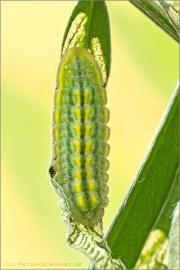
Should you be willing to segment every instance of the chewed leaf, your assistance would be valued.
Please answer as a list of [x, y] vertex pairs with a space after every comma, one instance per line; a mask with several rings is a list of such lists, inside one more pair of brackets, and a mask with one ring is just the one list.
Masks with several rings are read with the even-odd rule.
[[94, 36], [91, 40], [91, 49], [92, 53], [98, 64], [100, 68], [102, 73], [103, 81], [106, 82], [107, 78], [107, 76], [105, 60], [102, 49], [101, 44], [99, 38], [95, 37]]
[[152, 231], [151, 232], [144, 246], [140, 256], [136, 264], [135, 269], [167, 269], [167, 252], [168, 240], [166, 235], [161, 230], [157, 229]]
[[81, 12], [75, 17], [75, 18], [72, 23], [65, 41], [62, 52], [62, 54], [63, 56], [66, 51], [66, 50], [74, 47], [84, 47], [85, 43], [85, 26], [87, 22], [88, 18], [85, 13]]
[[59, 197], [59, 204], [62, 210], [62, 216], [63, 220], [67, 225], [67, 243], [72, 247], [81, 251], [87, 255], [91, 260], [95, 266], [95, 269], [125, 269], [124, 264], [118, 258], [117, 260], [112, 258], [111, 253], [108, 247], [102, 231], [102, 221], [98, 222], [93, 228], [88, 228], [77, 222], [74, 222], [70, 215], [67, 201], [64, 193], [62, 189], [58, 183], [52, 179], [52, 183]]
[[161, 0], [159, 1], [161, 5], [165, 11], [169, 20], [176, 30], [179, 35], [179, 6], [179, 1], [177, 0], [170, 0], [172, 1], [166, 0]]
[[110, 36], [109, 19], [107, 10], [105, 2], [103, 1], [88, 1], [88, 6], [86, 1], [79, 1], [75, 7], [71, 15], [64, 35], [61, 52], [62, 56], [69, 49], [75, 47], [81, 47], [85, 48], [92, 53], [98, 64], [100, 68], [102, 74], [103, 80], [103, 85], [106, 86], [108, 79], [110, 71], [111, 49], [110, 40]]

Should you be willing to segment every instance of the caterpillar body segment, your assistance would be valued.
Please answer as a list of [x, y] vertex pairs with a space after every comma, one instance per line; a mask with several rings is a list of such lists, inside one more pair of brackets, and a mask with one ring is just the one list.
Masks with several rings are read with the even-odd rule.
[[53, 119], [53, 157], [49, 171], [50, 175], [61, 187], [67, 199], [70, 212], [74, 220], [88, 227], [94, 226], [97, 222], [101, 220], [104, 213], [104, 208], [108, 203], [107, 195], [108, 191], [107, 183], [108, 179], [107, 171], [109, 166], [107, 158], [109, 151], [109, 146], [107, 142], [109, 138], [109, 129], [106, 125], [109, 119], [109, 110], [105, 107], [107, 100], [101, 72], [97, 63], [91, 54], [85, 48], [75, 47], [65, 53], [60, 63], [57, 76], [57, 87], [55, 91]]

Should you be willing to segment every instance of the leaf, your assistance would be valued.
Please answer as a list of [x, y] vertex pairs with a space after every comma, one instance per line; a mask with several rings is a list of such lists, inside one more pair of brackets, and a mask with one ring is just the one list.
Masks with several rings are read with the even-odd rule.
[[169, 21], [164, 10], [161, 7], [156, 1], [142, 0], [132, 0], [128, 2], [132, 3], [135, 6], [148, 17], [155, 23], [164, 31], [170, 36], [178, 42], [179, 42], [179, 38], [177, 33], [176, 31]]
[[97, 269], [125, 269], [123, 264], [118, 260], [112, 259], [111, 253], [107, 245], [102, 229], [102, 221], [98, 222], [95, 226], [91, 227], [86, 227], [80, 223], [74, 221], [69, 211], [69, 208], [66, 197], [64, 194], [63, 190], [59, 184], [53, 179], [51, 179], [51, 182], [54, 187], [56, 192], [59, 197], [59, 205], [62, 211], [62, 217], [67, 226], [67, 242], [69, 246], [78, 250], [84, 253], [93, 263]]
[[104, 81], [104, 85], [108, 84], [107, 83], [110, 72], [111, 56], [110, 31], [110, 27], [109, 18], [105, 2], [102, 0], [100, 1], [79, 1], [75, 7], [69, 19], [65, 32], [63, 39], [62, 45], [62, 49], [61, 51], [63, 55], [67, 49], [76, 46], [80, 46], [90, 50], [94, 56], [98, 63], [101, 69]]
[[171, 1], [163, 0], [159, 0], [159, 1], [161, 5], [165, 11], [170, 22], [176, 30], [179, 35], [179, 22], [180, 24], [179, 19], [179, 0], [174, 0], [170, 2]]
[[167, 257], [167, 252], [168, 240], [166, 235], [160, 230], [152, 230], [150, 234], [142, 251], [139, 259], [135, 266], [135, 269], [167, 269], [167, 262], [168, 264]]
[[157, 222], [157, 224], [150, 233], [150, 234], [144, 246], [140, 256], [136, 264], [135, 269], [168, 269], [168, 249], [167, 251], [168, 243], [168, 236], [171, 224], [171, 218], [174, 207], [178, 200], [179, 196], [179, 170], [178, 170], [175, 176], [174, 185], [172, 185], [171, 190], [170, 190], [165, 203], [164, 204], [164, 209], [163, 209], [159, 219]]
[[107, 241], [112, 253], [113, 258], [120, 258], [128, 269], [132, 269], [135, 265], [146, 241], [151, 231], [158, 228], [161, 229], [166, 236], [170, 227], [169, 217], [172, 210], [172, 203], [170, 211], [169, 204], [173, 202], [171, 201], [178, 202], [179, 192], [173, 193], [174, 188], [177, 183], [178, 164], [179, 118], [179, 85], [173, 95], [154, 139], [146, 156], [122, 205], [112, 223], [107, 234]]
[[179, 256], [180, 252], [179, 247], [179, 201], [175, 208], [173, 215], [172, 223], [169, 236], [169, 258], [168, 269], [179, 269], [180, 266], [179, 261]]

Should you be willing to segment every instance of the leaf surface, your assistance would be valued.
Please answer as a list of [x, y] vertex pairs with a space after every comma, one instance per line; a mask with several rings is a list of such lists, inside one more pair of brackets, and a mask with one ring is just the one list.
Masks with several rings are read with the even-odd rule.
[[165, 12], [161, 7], [156, 1], [142, 0], [132, 0], [129, 2], [135, 6], [148, 17], [155, 23], [164, 31], [175, 40], [179, 43], [179, 39], [177, 31], [174, 28], [168, 19], [168, 18]]
[[63, 39], [62, 46], [62, 56], [66, 50], [71, 47], [78, 46], [83, 47], [90, 50], [95, 57], [101, 69], [102, 73], [105, 72], [104, 79], [104, 83], [106, 86], [110, 72], [111, 56], [110, 30], [110, 25], [108, 13], [105, 1], [101, 0], [102, 1], [79, 1], [72, 12], [67, 25]]
[[175, 208], [173, 215], [169, 237], [169, 258], [168, 269], [179, 269], [180, 265], [179, 260], [180, 249], [179, 244], [179, 203], [178, 203]]
[[179, 192], [177, 188], [178, 183], [178, 179], [177, 175], [179, 170], [178, 166], [179, 160], [178, 150], [179, 138], [179, 87], [177, 87], [171, 99], [167, 109], [152, 143], [146, 156], [135, 178], [131, 187], [128, 192], [124, 201], [112, 223], [107, 234], [107, 242], [112, 252], [113, 258], [120, 258], [128, 269], [132, 269], [135, 265], [139, 257], [145, 243], [151, 231], [155, 229], [160, 229], [166, 235], [168, 234], [170, 227], [170, 216], [172, 212], [174, 204], [177, 203], [179, 196]]

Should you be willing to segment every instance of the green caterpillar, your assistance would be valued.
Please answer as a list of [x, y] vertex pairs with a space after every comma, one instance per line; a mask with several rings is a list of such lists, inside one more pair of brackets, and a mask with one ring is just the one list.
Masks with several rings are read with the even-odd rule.
[[104, 208], [108, 203], [107, 195], [108, 191], [107, 183], [108, 179], [107, 171], [109, 166], [108, 160], [106, 158], [109, 153], [109, 145], [106, 143], [109, 138], [109, 129], [106, 125], [109, 119], [109, 111], [105, 106], [107, 101], [105, 88], [103, 88], [103, 81], [101, 72], [97, 63], [91, 54], [85, 48], [75, 47], [66, 52], [62, 58], [58, 69], [57, 80], [57, 86], [55, 92], [53, 119], [53, 157], [49, 171], [50, 177], [58, 183], [65, 195], [71, 215], [75, 221], [89, 227], [93, 226], [102, 219], [104, 212]]

